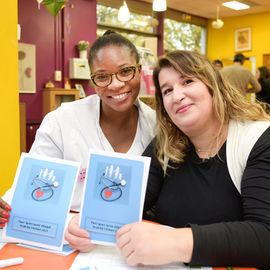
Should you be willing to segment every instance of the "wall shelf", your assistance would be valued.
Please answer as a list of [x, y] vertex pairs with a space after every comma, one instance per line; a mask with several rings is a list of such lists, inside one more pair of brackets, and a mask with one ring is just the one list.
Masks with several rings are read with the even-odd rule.
[[54, 110], [58, 108], [61, 104], [61, 103], [66, 102], [74, 101], [80, 99], [79, 94], [79, 90], [77, 89], [73, 89], [53, 88], [44, 88], [43, 91], [43, 117], [49, 112]]

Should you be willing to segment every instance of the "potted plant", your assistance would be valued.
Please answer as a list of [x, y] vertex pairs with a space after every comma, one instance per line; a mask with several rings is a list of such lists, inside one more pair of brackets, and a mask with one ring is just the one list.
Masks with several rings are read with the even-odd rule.
[[89, 42], [84, 40], [82, 40], [78, 42], [77, 47], [77, 48], [79, 52], [80, 58], [88, 59], [87, 58], [87, 51], [89, 48]]

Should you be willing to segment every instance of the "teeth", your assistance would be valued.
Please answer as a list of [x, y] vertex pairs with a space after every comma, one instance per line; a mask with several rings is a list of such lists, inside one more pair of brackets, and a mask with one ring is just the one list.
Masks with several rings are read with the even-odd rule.
[[122, 94], [117, 96], [112, 96], [113, 99], [120, 99], [127, 95], [127, 93]]

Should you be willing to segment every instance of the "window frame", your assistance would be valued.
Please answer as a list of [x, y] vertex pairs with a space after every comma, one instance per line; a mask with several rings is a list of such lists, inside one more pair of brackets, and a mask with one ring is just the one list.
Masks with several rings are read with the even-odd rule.
[[[202, 42], [201, 53], [205, 55], [206, 55], [207, 37], [207, 33], [208, 19], [198, 16], [185, 13], [186, 12], [177, 11], [169, 9], [167, 9], [164, 13], [164, 21], [165, 19], [169, 19], [182, 23], [186, 23], [196, 25], [201, 27], [202, 34], [201, 38]], [[163, 39], [165, 40], [165, 32], [163, 35]]]
[[[124, 33], [132, 34], [141, 35], [149, 37], [156, 37], [160, 38], [160, 36], [157, 32], [157, 27], [154, 28], [154, 32], [153, 33], [139, 30], [136, 30], [129, 28], [103, 23], [99, 23], [97, 24], [98, 28], [107, 30], [110, 29], [121, 32], [126, 32]], [[158, 14], [152, 10], [152, 6], [150, 3], [142, 2], [138, 5], [138, 1], [131, 0], [127, 0], [127, 4], [130, 12], [132, 12], [144, 15], [154, 17], [152, 18], [158, 19], [157, 16]], [[123, 0], [97, 0], [97, 5], [101, 5], [118, 9], [122, 6], [123, 2]]]

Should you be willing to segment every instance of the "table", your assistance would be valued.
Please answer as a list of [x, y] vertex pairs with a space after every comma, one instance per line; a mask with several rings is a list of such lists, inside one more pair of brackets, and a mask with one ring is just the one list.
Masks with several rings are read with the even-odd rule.
[[[64, 256], [42, 251], [35, 250], [17, 246], [13, 243], [9, 243], [3, 247], [0, 251], [0, 259], [8, 259], [16, 257], [24, 257], [24, 263], [15, 266], [11, 266], [4, 269], [11, 270], [37, 270], [35, 269], [42, 270], [55, 270], [53, 269], [62, 270], [66, 270], [70, 268], [74, 260], [78, 253], [79, 252], [75, 252], [67, 256]], [[234, 267], [233, 270], [256, 270], [256, 268], [248, 268]], [[216, 268], [216, 267], [212, 270], [227, 270], [227, 268], [223, 267]]]
[[24, 259], [23, 264], [8, 267], [3, 269], [16, 270], [20, 269], [21, 270], [55, 270], [53, 269], [61, 270], [61, 269], [65, 270], [69, 269], [78, 253], [79, 252], [75, 252], [67, 256], [64, 256], [47, 252], [35, 250], [23, 247], [15, 246], [17, 245], [13, 243], [9, 243], [4, 246], [0, 251], [0, 259], [8, 259], [16, 257], [23, 257]]

